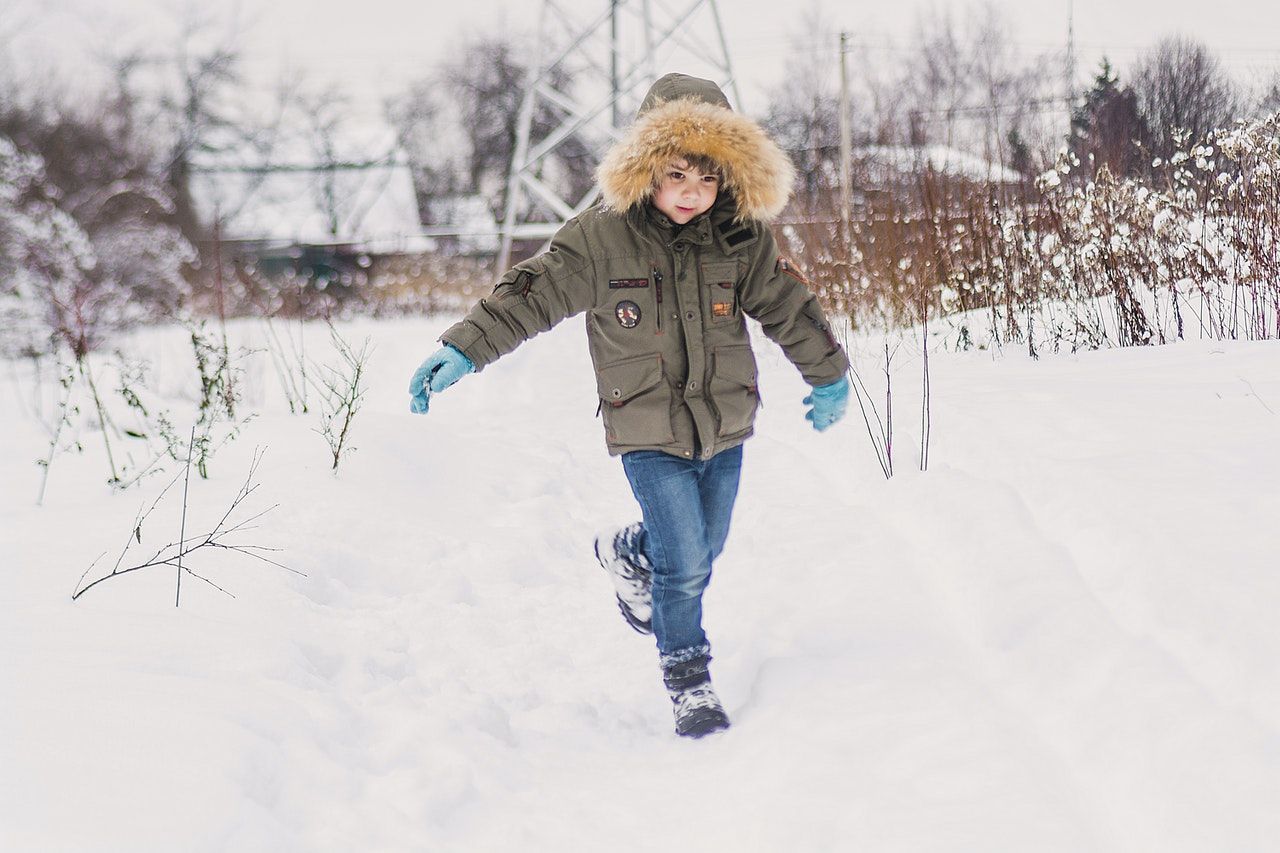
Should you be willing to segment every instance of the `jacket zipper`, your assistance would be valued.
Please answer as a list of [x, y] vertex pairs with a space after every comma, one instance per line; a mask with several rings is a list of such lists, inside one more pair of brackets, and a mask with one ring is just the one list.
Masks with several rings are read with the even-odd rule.
[[663, 308], [662, 276], [656, 265], [657, 264], [651, 264], [654, 281], [657, 311], [656, 323], [657, 325], [657, 332], [661, 333], [662, 328]]

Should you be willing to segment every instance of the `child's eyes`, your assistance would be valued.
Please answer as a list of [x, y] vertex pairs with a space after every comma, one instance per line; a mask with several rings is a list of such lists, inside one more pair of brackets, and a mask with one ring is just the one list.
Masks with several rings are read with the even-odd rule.
[[[668, 179], [675, 181], [681, 181], [686, 178], [686, 174], [678, 171], [672, 171], [667, 174]], [[716, 184], [720, 181], [716, 175], [702, 175], [700, 181], [710, 184]]]

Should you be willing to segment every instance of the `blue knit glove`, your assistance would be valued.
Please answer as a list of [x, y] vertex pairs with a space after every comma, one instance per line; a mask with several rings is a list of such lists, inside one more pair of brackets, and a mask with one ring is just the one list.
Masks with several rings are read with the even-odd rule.
[[410, 409], [412, 413], [422, 414], [428, 411], [430, 394], [442, 391], [456, 382], [464, 376], [475, 371], [473, 362], [453, 346], [446, 344], [419, 366], [413, 375], [409, 387], [411, 396]]
[[847, 409], [849, 390], [849, 381], [843, 376], [834, 382], [813, 388], [811, 394], [805, 397], [802, 403], [811, 407], [805, 414], [806, 419], [812, 422], [814, 429], [820, 432], [827, 429], [843, 417]]

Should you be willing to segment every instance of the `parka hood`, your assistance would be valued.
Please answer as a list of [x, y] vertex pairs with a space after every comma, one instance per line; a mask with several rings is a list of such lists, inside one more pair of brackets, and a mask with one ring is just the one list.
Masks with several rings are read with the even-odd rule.
[[608, 151], [596, 174], [606, 206], [625, 213], [651, 199], [655, 182], [673, 158], [702, 154], [721, 166], [724, 176], [721, 192], [731, 194], [736, 203], [736, 219], [767, 222], [777, 217], [788, 201], [795, 173], [789, 159], [756, 122], [732, 110], [722, 90], [714, 82], [681, 74], [668, 74], [656, 81], [645, 96], [636, 119], [620, 141]]

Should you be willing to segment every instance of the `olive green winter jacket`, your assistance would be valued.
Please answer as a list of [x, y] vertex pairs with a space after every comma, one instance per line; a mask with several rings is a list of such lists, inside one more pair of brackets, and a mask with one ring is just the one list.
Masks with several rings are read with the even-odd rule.
[[[766, 223], [786, 202], [792, 172], [784, 156], [753, 122], [727, 109], [723, 94], [711, 82], [670, 74], [656, 83], [629, 134], [607, 155], [598, 174], [604, 200], [561, 227], [547, 251], [508, 270], [493, 291], [440, 338], [469, 357], [478, 370], [566, 318], [584, 312], [609, 452], [615, 455], [639, 449], [658, 450], [688, 458], [707, 458], [750, 437], [759, 400], [757, 370], [744, 318], [754, 318], [812, 386], [833, 382], [847, 371], [848, 361], [832, 334], [818, 302], [780, 253]], [[711, 210], [683, 226], [676, 226], [649, 203], [654, 180], [672, 156], [707, 153], [725, 170], [721, 193]]]

